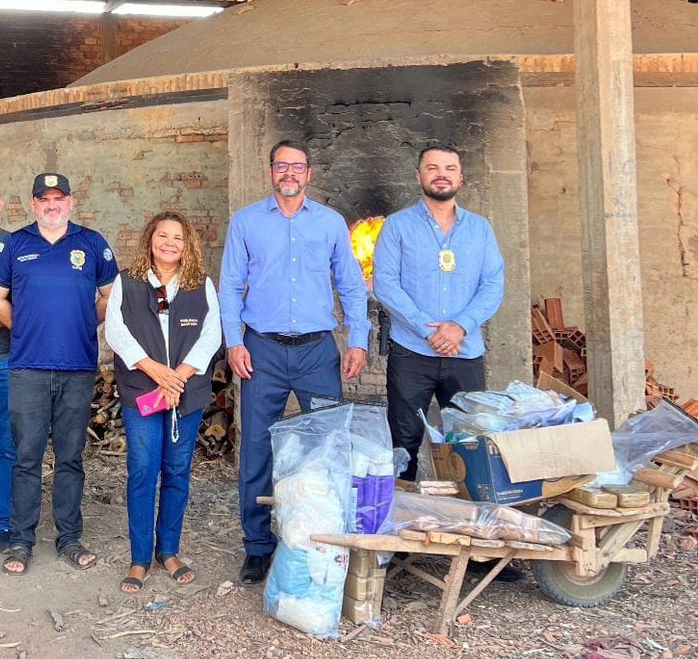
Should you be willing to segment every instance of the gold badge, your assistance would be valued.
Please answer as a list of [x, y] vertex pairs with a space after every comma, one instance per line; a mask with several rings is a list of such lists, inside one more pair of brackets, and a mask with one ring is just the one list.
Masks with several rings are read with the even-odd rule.
[[455, 255], [453, 251], [444, 249], [439, 252], [439, 266], [442, 271], [447, 272], [453, 272], [456, 268]]
[[53, 188], [57, 186], [58, 184], [58, 177], [55, 175], [46, 175], [44, 178], [44, 185], [48, 188]]
[[85, 263], [85, 252], [81, 250], [72, 250], [70, 253], [70, 262], [73, 267], [77, 268], [81, 268]]

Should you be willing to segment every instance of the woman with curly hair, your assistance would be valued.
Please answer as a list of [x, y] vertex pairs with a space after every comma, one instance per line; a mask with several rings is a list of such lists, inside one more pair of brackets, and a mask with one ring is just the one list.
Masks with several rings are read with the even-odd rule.
[[[195, 572], [177, 557], [184, 514], [188, 499], [191, 462], [203, 409], [211, 401], [211, 360], [221, 343], [219, 308], [213, 283], [205, 274], [199, 238], [189, 221], [179, 213], [168, 212], [155, 215], [145, 226], [132, 267], [122, 272], [115, 281], [106, 314], [106, 340], [115, 352], [115, 366], [127, 439], [127, 503], [132, 566], [120, 586], [125, 594], [142, 590], [154, 551], [156, 561], [164, 567], [177, 584], [184, 585], [194, 580]], [[158, 477], [160, 481], [157, 523], [155, 517]]]

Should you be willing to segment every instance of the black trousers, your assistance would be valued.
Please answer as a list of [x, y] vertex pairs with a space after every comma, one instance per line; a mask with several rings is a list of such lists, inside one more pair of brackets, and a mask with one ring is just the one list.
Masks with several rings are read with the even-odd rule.
[[485, 389], [484, 358], [467, 359], [448, 357], [430, 357], [413, 352], [393, 342], [388, 356], [387, 379], [388, 418], [394, 447], [403, 447], [410, 453], [410, 461], [407, 470], [398, 476], [405, 480], [414, 481], [416, 477], [419, 450], [424, 432], [424, 426], [417, 413], [420, 408], [427, 414], [432, 396], [436, 396], [437, 402], [441, 408], [447, 407], [452, 396], [459, 391], [476, 391]]

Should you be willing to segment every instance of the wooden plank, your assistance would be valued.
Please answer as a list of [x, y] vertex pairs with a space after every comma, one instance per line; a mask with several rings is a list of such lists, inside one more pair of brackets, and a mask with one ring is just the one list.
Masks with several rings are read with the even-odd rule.
[[612, 527], [599, 544], [599, 551], [597, 555], [597, 566], [600, 571], [608, 566], [614, 559], [618, 551], [623, 548], [634, 536], [640, 527], [644, 524], [644, 519], [632, 522], [627, 522], [623, 524]]
[[621, 513], [616, 508], [604, 509], [593, 508], [564, 496], [555, 499], [555, 501], [560, 503], [575, 512], [588, 515], [603, 515], [607, 517], [620, 517]]
[[553, 546], [514, 540], [506, 540], [506, 546], [516, 549], [525, 549], [533, 551], [544, 552], [549, 552], [553, 551]]
[[[574, 547], [570, 546], [561, 546], [559, 547], [553, 547], [551, 551], [547, 552], [543, 555], [540, 551], [535, 551], [524, 549], [515, 549], [514, 558], [518, 560], [550, 560], [572, 562]], [[507, 546], [495, 548], [481, 548], [470, 546], [470, 560], [479, 562], [502, 557], [506, 555], [512, 548]]]
[[[406, 561], [402, 561], [402, 565], [400, 567], [405, 571], [433, 585], [441, 590], [446, 589], [446, 582], [443, 580], [436, 577], [417, 567], [410, 562]], [[391, 572], [390, 577], [394, 576], [395, 572]]]
[[471, 538], [471, 547], [488, 548], [500, 548], [506, 546], [506, 542], [503, 540], [491, 539]]
[[648, 562], [649, 558], [647, 550], [642, 548], [626, 548], [628, 547], [618, 550], [612, 562], [637, 563], [644, 563]]
[[654, 558], [658, 553], [660, 542], [664, 519], [662, 515], [649, 520], [647, 532], [647, 544], [646, 542], [648, 559]]
[[[589, 529], [621, 524], [641, 520], [651, 519], [658, 516], [662, 517], [667, 514], [670, 508], [668, 503], [662, 502], [658, 502], [645, 509], [645, 512], [639, 512], [633, 515], [627, 515], [620, 517], [614, 517], [592, 516], [580, 515], [580, 525], [582, 529]], [[630, 511], [640, 509], [624, 509]], [[659, 509], [656, 507], [664, 507]]]
[[437, 619], [434, 630], [436, 634], [448, 635], [449, 627], [454, 618], [455, 610], [467, 567], [469, 558], [469, 550], [464, 548], [451, 561], [450, 568], [445, 580], [444, 592], [441, 599], [437, 615]]
[[463, 600], [458, 603], [452, 614], [454, 618], [476, 598], [496, 577], [512, 559], [514, 555], [514, 551], [510, 550], [505, 556], [501, 557], [495, 566], [483, 577]]
[[447, 545], [454, 544], [465, 546], [470, 546], [474, 539], [469, 536], [437, 532], [435, 531], [428, 531], [427, 535], [429, 542], [445, 544]]
[[461, 547], [457, 545], [444, 545], [440, 544], [424, 545], [419, 541], [404, 540], [398, 536], [390, 535], [330, 534], [311, 534], [311, 540], [337, 546], [342, 546], [357, 549], [367, 549], [377, 551], [387, 551], [444, 555], [456, 555], [461, 551]]
[[571, 524], [572, 532], [578, 536], [582, 541], [581, 547], [573, 549], [575, 573], [579, 576], [586, 576], [590, 568], [595, 566], [596, 546], [596, 531], [592, 528], [583, 528], [582, 524], [583, 516], [576, 514], [572, 516]]
[[669, 450], [655, 456], [653, 459], [656, 462], [670, 466], [678, 467], [690, 471], [695, 470], [698, 466], [698, 457], [678, 450]]
[[[591, 516], [596, 516], [606, 518], [617, 518], [632, 517], [646, 512], [654, 514], [665, 514], [668, 510], [668, 506], [663, 503], [659, 503], [655, 502], [641, 508], [623, 508], [603, 509], [593, 508], [562, 496], [553, 500], [562, 504], [574, 511], [581, 514]], [[609, 523], [616, 523], [621, 520], [616, 520]]]
[[637, 202], [631, 14], [630, 0], [587, 0], [573, 3], [575, 34], [578, 153], [580, 180], [580, 214], [582, 221], [582, 250], [589, 392], [600, 416], [606, 418], [613, 427], [617, 427], [636, 411], [644, 408], [644, 341]]

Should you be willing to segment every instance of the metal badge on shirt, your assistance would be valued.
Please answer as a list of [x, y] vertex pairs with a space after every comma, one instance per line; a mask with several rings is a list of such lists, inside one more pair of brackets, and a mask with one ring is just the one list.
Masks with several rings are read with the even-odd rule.
[[439, 253], [439, 267], [442, 271], [447, 272], [453, 272], [456, 268], [455, 253], [449, 249], [442, 249]]

